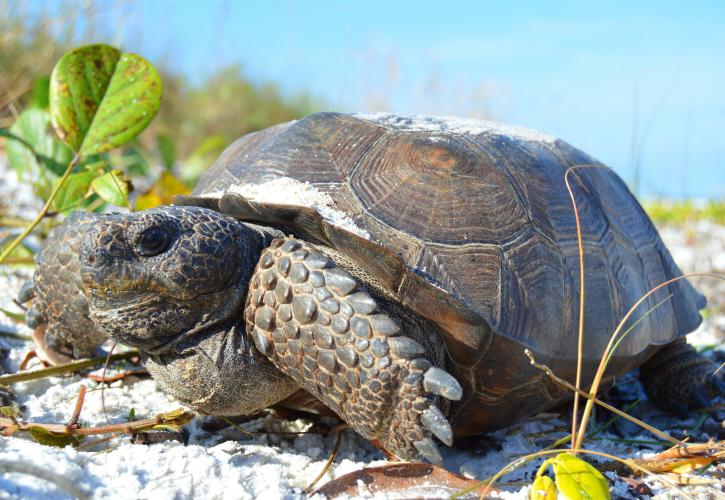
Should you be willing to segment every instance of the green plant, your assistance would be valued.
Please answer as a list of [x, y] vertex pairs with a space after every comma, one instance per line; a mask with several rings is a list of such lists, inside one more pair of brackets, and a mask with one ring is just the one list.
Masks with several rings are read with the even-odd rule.
[[[103, 154], [129, 143], [148, 125], [158, 111], [161, 100], [161, 80], [154, 66], [138, 55], [121, 52], [117, 49], [106, 45], [96, 44], [78, 48], [64, 55], [55, 66], [49, 82], [49, 113], [39, 110], [27, 110], [10, 130], [4, 133], [9, 139], [9, 153], [15, 169], [29, 169], [42, 178], [38, 191], [45, 202], [43, 209], [21, 234], [6, 247], [0, 255], [0, 262], [4, 261], [10, 254], [49, 212], [53, 206], [59, 211], [69, 210], [94, 199], [117, 205], [128, 205], [129, 183], [121, 170], [105, 168], [108, 160]], [[65, 146], [48, 133], [48, 117]], [[58, 166], [72, 154], [64, 169]]]

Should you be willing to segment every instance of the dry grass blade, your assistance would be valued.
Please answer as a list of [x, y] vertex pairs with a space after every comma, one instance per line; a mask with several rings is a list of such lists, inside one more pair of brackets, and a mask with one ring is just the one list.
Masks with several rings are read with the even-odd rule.
[[[708, 273], [692, 273], [670, 279], [651, 289], [638, 300], [629, 310], [622, 319], [613, 333], [602, 356], [589, 393], [592, 397], [596, 395], [604, 375], [607, 363], [606, 363], [622, 329], [631, 316], [641, 303], [658, 290], [670, 284], [689, 277], [702, 276], [725, 280], [725, 277], [720, 276]], [[583, 442], [589, 417], [593, 406], [593, 400], [589, 399], [586, 404], [585, 408], [577, 435], [577, 444], [576, 448], [580, 448], [582, 442]]]
[[576, 392], [581, 396], [596, 403], [606, 409], [619, 416], [628, 420], [661, 438], [677, 446], [685, 446], [685, 443], [672, 437], [656, 428], [634, 417], [633, 417], [611, 405], [600, 400], [591, 394], [579, 389], [563, 379], [555, 375], [551, 369], [545, 365], [537, 363], [530, 350], [526, 349], [525, 352], [529, 358], [533, 366], [543, 371], [557, 383], [571, 390]]
[[309, 495], [312, 491], [314, 487], [322, 478], [328, 471], [335, 459], [339, 451], [340, 446], [342, 441], [343, 434], [343, 430], [337, 431], [337, 438], [333, 449], [330, 455], [323, 468], [320, 472], [315, 478], [305, 489], [305, 493]]
[[[0, 385], [8, 385], [21, 382], [40, 379], [65, 374], [74, 373], [82, 370], [100, 365], [106, 361], [107, 356], [76, 361], [37, 370], [0, 376]], [[139, 356], [137, 350], [114, 355], [110, 357], [110, 361], [131, 360]]]
[[564, 179], [568, 193], [572, 202], [577, 232], [577, 237], [579, 257], [580, 285], [579, 321], [578, 328], [577, 361], [577, 365], [575, 386], [577, 390], [574, 395], [572, 423], [572, 449], [577, 441], [577, 421], [579, 398], [578, 390], [581, 388], [581, 379], [583, 352], [584, 309], [585, 301], [584, 257], [579, 213], [575, 199], [569, 180], [569, 175], [574, 169], [588, 167], [602, 167], [595, 165], [583, 164], [573, 166], [567, 169], [564, 176]]
[[630, 470], [642, 473], [650, 476], [660, 481], [670, 488], [674, 489], [686, 498], [693, 498], [680, 489], [677, 484], [670, 479], [660, 475], [656, 475], [630, 460], [623, 459], [609, 454], [592, 450], [561, 448], [536, 452], [519, 458], [507, 464], [494, 475], [486, 479], [467, 489], [456, 492], [451, 498], [458, 498], [483, 488], [485, 488], [480, 498], [487, 493], [500, 478], [532, 460], [542, 457], [562, 453], [579, 453], [603, 457], [620, 463], [627, 466]]

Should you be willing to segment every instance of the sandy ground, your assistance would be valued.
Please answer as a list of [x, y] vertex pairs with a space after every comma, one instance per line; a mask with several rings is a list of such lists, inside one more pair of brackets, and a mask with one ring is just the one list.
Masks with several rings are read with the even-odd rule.
[[[0, 475], [0, 498], [71, 498], [68, 489], [97, 498], [306, 498], [305, 488], [323, 468], [337, 438], [315, 432], [321, 426], [333, 427], [335, 420], [314, 418], [281, 419], [270, 413], [240, 424], [247, 431], [267, 431], [250, 437], [209, 418], [195, 418], [177, 439], [149, 445], [132, 443], [128, 436], [78, 449], [71, 447], [57, 448], [41, 445], [25, 436], [0, 437], [0, 469], [7, 463], [36, 467], [35, 475], [3, 471]], [[153, 380], [146, 378], [114, 382], [101, 393], [100, 385], [77, 375], [15, 384], [14, 388], [24, 420], [48, 423], [66, 423], [71, 416], [80, 385], [89, 389], [80, 419], [86, 427], [126, 421], [132, 408], [138, 420], [178, 408], [178, 404], [159, 390]], [[498, 471], [503, 465], [524, 454], [538, 451], [566, 434], [569, 425], [565, 412], [539, 416], [481, 438], [469, 439], [443, 450], [446, 469], [469, 477], [484, 478]], [[663, 228], [662, 235], [685, 272], [694, 270], [725, 273], [725, 228], [702, 222], [690, 228]], [[707, 319], [690, 340], [700, 346], [718, 346], [709, 354], [721, 362], [725, 323], [725, 283], [702, 279], [696, 284], [710, 299]], [[618, 423], [589, 442], [588, 447], [623, 457], [643, 457], [661, 450], [661, 446], [637, 443], [651, 441], [653, 437], [632, 426]], [[702, 421], [697, 414], [686, 421], [671, 420], [644, 403], [632, 411], [679, 437], [689, 433], [695, 440], [722, 439], [722, 411]], [[386, 463], [382, 454], [349, 429], [334, 463], [318, 485], [357, 469]], [[10, 172], [0, 171], [0, 200], [15, 207], [15, 213], [29, 215], [36, 210], [31, 194], [23, 190]], [[2, 267], [0, 271], [0, 307], [19, 312], [12, 300], [23, 280], [30, 276], [30, 269]], [[502, 483], [514, 483], [499, 495], [508, 498], [528, 498], [528, 483], [540, 460], [507, 474]], [[31, 346], [28, 342], [0, 338], [3, 369], [13, 373]], [[641, 498], [616, 474], [607, 472], [614, 498]], [[703, 499], [722, 495], [722, 484], [688, 488], [688, 492]], [[655, 479], [644, 481], [656, 498], [669, 498], [674, 494]], [[28, 330], [0, 313], [1, 328], [27, 334]], [[43, 479], [48, 471], [65, 478], [65, 487]], [[712, 468], [703, 477], [715, 481], [722, 476], [722, 469]], [[375, 496], [361, 482], [356, 496]], [[314, 432], [293, 436], [274, 434], [281, 431], [308, 431]], [[424, 491], [397, 491], [398, 497], [409, 497]], [[626, 385], [627, 391], [640, 391], [634, 381]], [[392, 498], [392, 491], [377, 497]]]

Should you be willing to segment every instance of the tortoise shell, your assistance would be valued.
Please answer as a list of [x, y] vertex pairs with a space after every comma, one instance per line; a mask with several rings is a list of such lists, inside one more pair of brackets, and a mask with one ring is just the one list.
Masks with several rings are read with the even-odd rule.
[[[524, 354], [524, 347], [566, 379], [573, 380], [576, 369], [579, 303], [579, 262], [575, 216], [564, 179], [567, 168], [581, 165], [569, 174], [581, 222], [585, 268], [585, 340], [583, 362], [585, 377], [591, 377], [614, 328], [632, 305], [652, 288], [681, 273], [645, 212], [616, 173], [565, 142], [530, 130], [479, 121], [382, 114], [364, 115], [321, 113], [244, 136], [229, 147], [201, 179], [193, 194], [176, 202], [208, 206], [248, 221], [284, 227], [299, 236], [329, 245], [349, 256], [403, 303], [440, 327], [447, 355], [447, 370], [456, 376], [464, 388], [464, 399], [452, 407], [450, 419], [458, 435], [479, 432], [509, 424], [512, 419], [553, 406], [567, 395], [531, 365]], [[644, 317], [618, 347], [606, 373], [612, 376], [637, 367], [660, 347], [697, 328], [705, 299], [684, 279], [653, 293], [634, 314], [630, 324], [661, 301], [665, 301]], [[240, 195], [240, 188], [281, 178], [293, 179], [332, 199], [331, 209], [341, 212], [358, 228], [357, 234], [331, 221], [317, 210], [300, 204], [259, 201]]]

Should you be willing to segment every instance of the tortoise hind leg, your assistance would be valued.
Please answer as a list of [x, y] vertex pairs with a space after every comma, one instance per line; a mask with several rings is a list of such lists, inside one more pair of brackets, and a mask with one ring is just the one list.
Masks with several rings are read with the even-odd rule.
[[423, 457], [432, 462], [442, 462], [433, 435], [450, 446], [454, 435], [444, 413], [448, 406], [442, 398], [452, 400], [461, 399], [462, 390], [455, 378], [429, 361], [430, 355], [423, 346], [405, 334], [415, 333], [401, 330], [402, 324], [391, 309], [387, 309], [369, 294], [361, 282], [313, 246], [297, 239], [277, 239], [262, 254], [250, 284], [245, 311], [246, 330], [257, 348], [280, 370], [334, 411], [365, 438], [380, 441], [384, 447], [402, 458]]
[[689, 410], [712, 406], [711, 398], [725, 393], [725, 383], [720, 375], [715, 374], [717, 367], [703, 355], [697, 351], [682, 338], [661, 349], [639, 369], [643, 386], [648, 397], [656, 406], [669, 411], [682, 418], [687, 418]]

